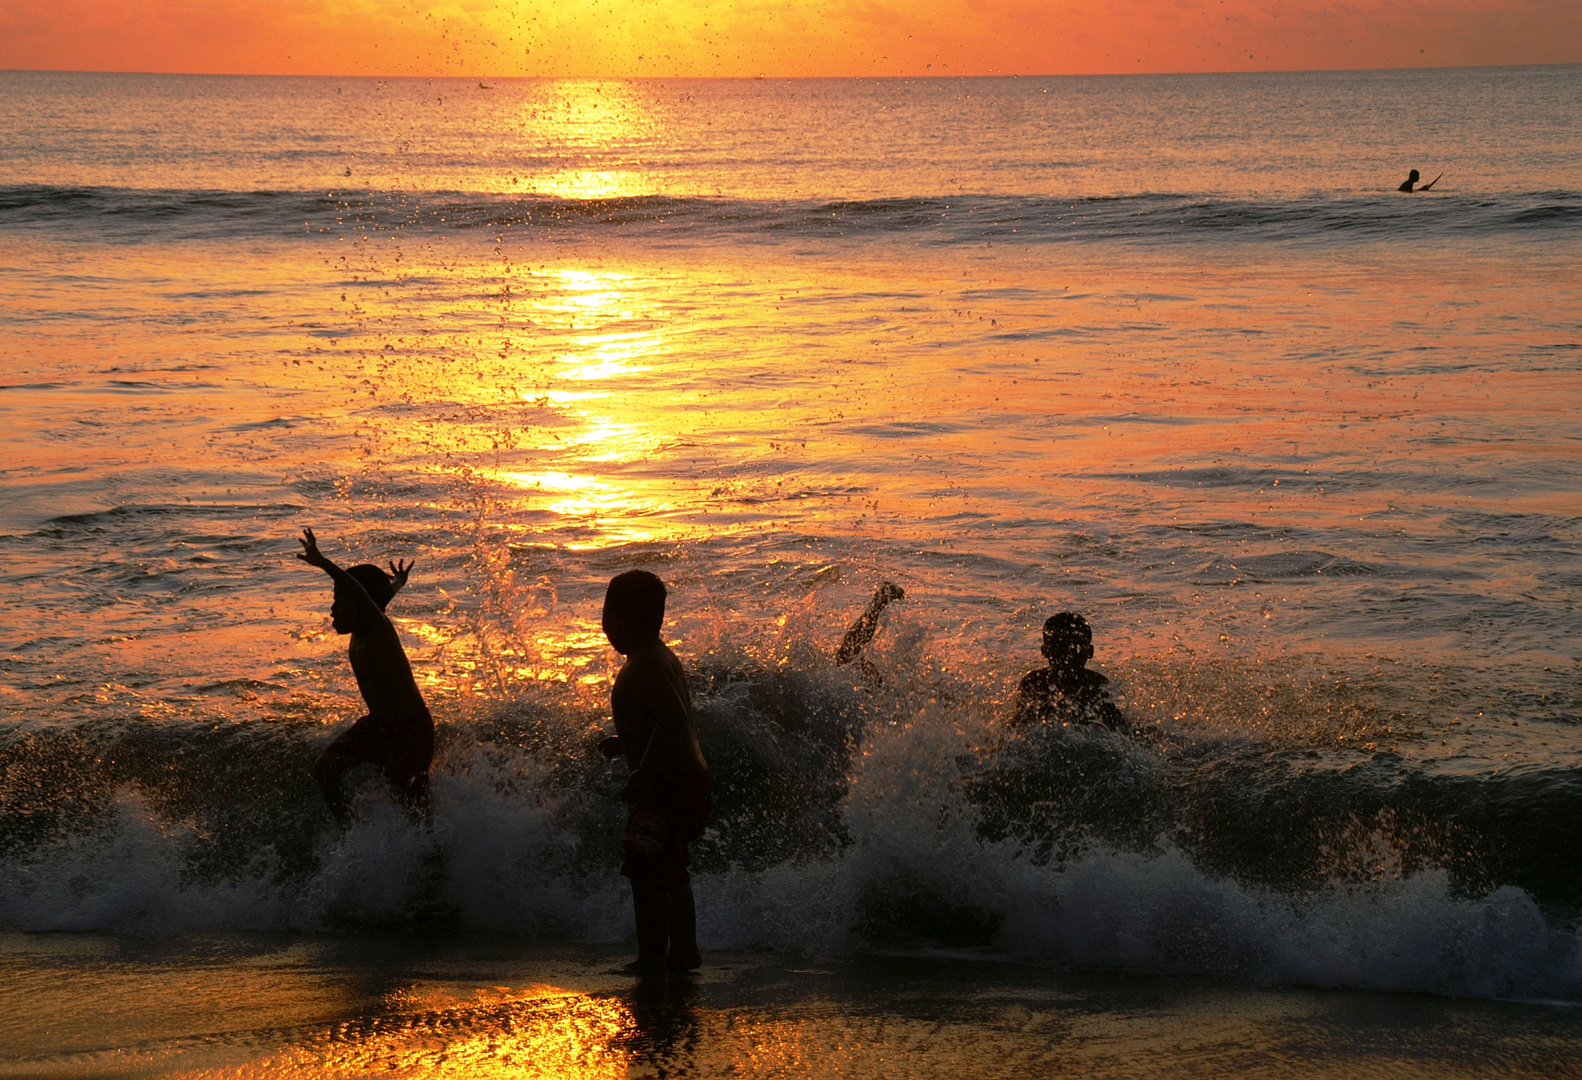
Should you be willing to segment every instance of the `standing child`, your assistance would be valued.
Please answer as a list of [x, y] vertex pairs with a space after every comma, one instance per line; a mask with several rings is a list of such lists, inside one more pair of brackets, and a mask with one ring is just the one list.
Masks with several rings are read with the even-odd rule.
[[395, 628], [383, 610], [406, 583], [412, 564], [391, 563], [391, 575], [372, 564], [359, 564], [343, 570], [319, 551], [312, 529], [304, 529], [300, 559], [327, 572], [335, 586], [330, 618], [337, 634], [350, 635], [349, 659], [368, 712], [324, 749], [312, 770], [338, 823], [347, 824], [348, 807], [341, 780], [345, 773], [364, 761], [373, 764], [393, 783], [399, 803], [415, 816], [426, 813], [428, 802], [428, 774], [434, 747], [434, 724], [419, 690]]
[[703, 962], [696, 942], [695, 903], [690, 881], [688, 843], [700, 836], [708, 816], [711, 776], [698, 743], [684, 672], [678, 659], [660, 638], [667, 592], [659, 577], [638, 569], [618, 575], [608, 585], [601, 625], [612, 646], [626, 658], [612, 688], [612, 713], [618, 735], [601, 741], [599, 749], [607, 757], [625, 756], [631, 775], [621, 795], [628, 808], [621, 873], [631, 880], [638, 944], [637, 969], [694, 970]]

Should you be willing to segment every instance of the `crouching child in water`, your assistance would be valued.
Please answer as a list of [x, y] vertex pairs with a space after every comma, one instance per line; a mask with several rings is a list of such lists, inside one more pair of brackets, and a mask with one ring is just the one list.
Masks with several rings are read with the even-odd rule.
[[1017, 709], [1012, 722], [1013, 727], [1043, 724], [1058, 726], [1073, 724], [1101, 725], [1125, 731], [1126, 720], [1105, 689], [1108, 678], [1084, 666], [1094, 655], [1091, 629], [1083, 616], [1073, 612], [1060, 612], [1045, 621], [1041, 653], [1049, 660], [1048, 667], [1027, 672], [1019, 684]]
[[300, 541], [304, 549], [297, 557], [327, 573], [335, 585], [330, 619], [337, 634], [349, 635], [349, 659], [368, 712], [323, 750], [312, 770], [338, 823], [346, 826], [350, 812], [341, 778], [359, 763], [371, 763], [392, 783], [398, 802], [415, 818], [427, 812], [429, 771], [434, 747], [434, 722], [418, 689], [398, 635], [383, 609], [406, 583], [412, 564], [391, 563], [391, 574], [370, 563], [342, 569], [320, 552], [312, 529], [305, 529]]
[[696, 941], [695, 903], [690, 881], [688, 844], [702, 834], [710, 808], [711, 775], [698, 743], [684, 671], [677, 657], [660, 639], [667, 592], [659, 577], [638, 569], [618, 575], [608, 585], [601, 625], [613, 649], [627, 657], [612, 688], [611, 703], [617, 736], [602, 740], [598, 749], [608, 758], [624, 755], [631, 773], [620, 797], [628, 806], [621, 873], [631, 881], [638, 945], [637, 969], [694, 970], [703, 963]]

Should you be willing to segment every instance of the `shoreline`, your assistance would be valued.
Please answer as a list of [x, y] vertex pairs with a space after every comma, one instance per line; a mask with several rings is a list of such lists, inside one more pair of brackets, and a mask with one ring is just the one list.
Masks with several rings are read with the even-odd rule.
[[989, 960], [869, 954], [829, 962], [769, 953], [713, 952], [698, 975], [641, 980], [618, 969], [630, 950], [612, 946], [546, 945], [497, 936], [198, 934], [154, 939], [95, 934], [7, 934], [0, 935], [0, 1076], [368, 1075], [685, 1075], [1130, 1076], [1290, 1075], [1298, 1068], [1312, 1077], [1361, 1075], [1556, 1075], [1582, 1051], [1582, 1014], [1574, 1006], [1366, 991], [1253, 986], [1202, 978], [1039, 967]]

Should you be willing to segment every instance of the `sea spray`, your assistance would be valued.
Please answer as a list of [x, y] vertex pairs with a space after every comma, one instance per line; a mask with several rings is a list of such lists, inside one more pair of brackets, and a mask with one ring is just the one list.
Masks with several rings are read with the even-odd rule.
[[[726, 785], [695, 865], [702, 940], [708, 948], [768, 948], [829, 957], [869, 949], [931, 951], [1285, 982], [1485, 995], [1572, 998], [1582, 986], [1577, 934], [1558, 909], [1548, 915], [1519, 887], [1470, 888], [1435, 866], [1414, 868], [1388, 852], [1392, 834], [1359, 821], [1352, 838], [1363, 851], [1332, 879], [1291, 889], [1270, 881], [1257, 864], [1209, 873], [1164, 830], [1118, 845], [1104, 842], [1101, 821], [1060, 821], [1072, 845], [1042, 850], [1010, 835], [986, 835], [982, 783], [997, 755], [1012, 755], [996, 704], [927, 668], [884, 664], [878, 688], [853, 687], [844, 668], [694, 673], [705, 746], [723, 780], [747, 774], [760, 782]], [[139, 746], [139, 735], [168, 751], [176, 732], [127, 727], [54, 790], [64, 810], [49, 830], [34, 824], [8, 836], [0, 917], [11, 928], [171, 933], [199, 929], [402, 929], [498, 932], [551, 941], [620, 942], [630, 935], [626, 885], [615, 872], [620, 834], [619, 771], [583, 746], [589, 717], [520, 702], [471, 727], [448, 726], [430, 823], [417, 826], [394, 806], [377, 775], [361, 779], [352, 827], [338, 833], [296, 772], [305, 772], [313, 746], [287, 725], [269, 725], [204, 747], [210, 761], [221, 745], [289, 781], [255, 805], [261, 785], [211, 793], [217, 808], [172, 799], [166, 786], [186, 782]], [[1153, 799], [1169, 814], [1191, 819], [1190, 789], [1158, 780], [1182, 769], [1159, 744], [1122, 742], [1120, 756], [1087, 760], [1060, 782], [1109, 794], [1119, 815], [1133, 785], [1107, 782], [1095, 760], [1125, 771], [1152, 754]], [[51, 737], [83, 750], [113, 729], [100, 725], [11, 741], [8, 776], [36, 776]], [[1239, 777], [1290, 784], [1290, 775], [1266, 771]], [[1194, 745], [1199, 771], [1220, 767]], [[1101, 814], [1102, 798], [1078, 809]]]

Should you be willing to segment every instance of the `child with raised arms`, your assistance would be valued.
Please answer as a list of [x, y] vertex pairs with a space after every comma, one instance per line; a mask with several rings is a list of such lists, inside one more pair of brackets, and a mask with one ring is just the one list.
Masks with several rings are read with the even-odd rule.
[[398, 802], [416, 817], [427, 812], [429, 771], [434, 749], [434, 723], [416, 683], [396, 630], [383, 609], [407, 582], [412, 564], [391, 563], [390, 574], [372, 564], [358, 564], [344, 570], [320, 552], [312, 529], [304, 529], [298, 558], [328, 573], [334, 585], [331, 618], [336, 634], [349, 635], [349, 659], [368, 712], [329, 744], [314, 764], [313, 773], [336, 820], [345, 826], [349, 813], [342, 776], [360, 763], [372, 763], [393, 785]]

